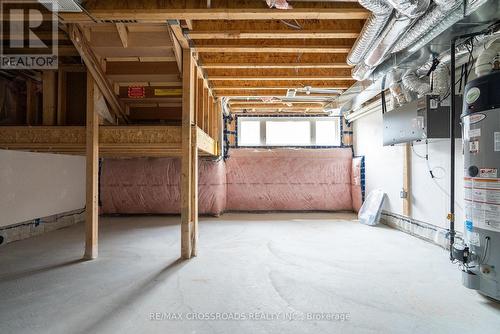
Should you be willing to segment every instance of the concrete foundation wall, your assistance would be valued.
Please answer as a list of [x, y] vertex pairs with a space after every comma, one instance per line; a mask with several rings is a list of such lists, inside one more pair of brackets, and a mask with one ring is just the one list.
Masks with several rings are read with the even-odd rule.
[[[403, 211], [402, 205], [403, 201], [400, 196], [403, 184], [403, 176], [404, 146], [400, 145], [384, 147], [382, 143], [382, 112], [378, 110], [354, 122], [354, 143], [355, 155], [365, 155], [366, 173], [366, 187], [367, 195], [372, 189], [381, 188], [387, 195], [384, 210], [390, 213], [402, 215]], [[412, 219], [444, 228], [448, 228], [447, 214], [449, 210], [449, 140], [435, 140], [429, 143], [429, 164], [437, 178], [431, 179], [426, 161], [412, 152], [411, 177]], [[455, 204], [456, 212], [456, 229], [462, 232], [464, 219], [463, 209], [463, 160], [461, 140], [456, 140], [456, 200]], [[414, 149], [418, 155], [425, 156], [425, 143], [416, 143]]]
[[0, 150], [0, 227], [16, 224], [39, 218], [50, 216], [81, 209], [85, 206], [85, 157], [61, 155]]

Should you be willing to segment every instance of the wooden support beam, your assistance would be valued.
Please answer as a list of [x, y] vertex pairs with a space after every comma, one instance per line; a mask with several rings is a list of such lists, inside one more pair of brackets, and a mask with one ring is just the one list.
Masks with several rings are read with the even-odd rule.
[[[100, 9], [98, 3], [95, 9], [89, 7], [88, 10], [94, 19], [101, 21], [104, 20], [137, 21], [143, 23], [160, 23], [170, 20], [281, 20], [294, 19], [317, 20], [335, 20], [358, 19], [366, 19], [370, 13], [365, 9], [358, 6], [350, 8], [340, 8], [332, 6], [298, 7], [295, 3], [293, 9], [289, 10], [278, 10], [267, 8], [257, 1], [260, 6], [249, 7], [248, 3], [241, 5], [231, 2], [231, 8], [206, 8], [206, 4], [194, 7], [184, 4], [179, 5], [177, 1], [175, 6], [170, 5], [171, 9], [166, 6], [150, 8], [139, 7], [131, 8], [134, 4], [133, 3], [125, 9], [123, 3], [117, 4], [110, 0], [108, 4], [102, 4]], [[60, 16], [67, 23], [92, 22], [92, 18], [82, 13], [61, 13]]]
[[118, 32], [121, 42], [124, 48], [127, 48], [128, 46], [128, 33], [126, 25], [123, 23], [116, 23], [116, 28]]
[[197, 255], [197, 231], [198, 220], [197, 213], [198, 184], [197, 165], [198, 161], [197, 144], [197, 136], [192, 129], [197, 127], [194, 123], [195, 73], [195, 64], [191, 50], [187, 49], [183, 49], [183, 94], [182, 127], [182, 147], [181, 170], [181, 257], [185, 260]]
[[222, 154], [223, 136], [222, 137], [223, 131], [223, 119], [222, 104], [220, 99], [216, 99], [216, 112], [217, 110], [216, 117], [216, 135], [214, 138], [217, 142], [217, 152], [216, 152], [219, 156]]
[[[348, 68], [346, 61], [347, 54], [323, 53], [305, 53], [298, 56], [297, 54], [289, 53], [264, 53], [260, 52], [252, 53], [248, 52], [244, 53], [215, 53], [205, 53], [199, 54], [199, 62], [201, 66], [215, 64], [228, 64], [229, 67], [233, 64], [240, 65], [254, 64], [258, 65], [271, 66], [272, 64], [289, 66], [295, 67], [293, 66], [309, 65], [334, 64], [342, 64], [342, 68]], [[298, 41], [295, 45], [299, 46], [304, 45], [305, 41], [299, 45]]]
[[295, 39], [299, 38], [316, 39], [331, 38], [329, 39], [352, 38], [357, 38], [360, 32], [356, 30], [311, 31], [299, 30], [290, 30], [286, 31], [282, 30], [255, 30], [253, 31], [189, 31], [188, 35], [192, 40], [207, 39]]
[[182, 75], [182, 48], [181, 44], [172, 30], [171, 26], [169, 26], [169, 32], [173, 45], [173, 49], [176, 60], [178, 67], [179, 72]]
[[86, 233], [85, 242], [85, 249], [84, 258], [88, 260], [97, 258], [98, 254], [98, 170], [99, 148], [99, 120], [97, 112], [94, 109], [94, 81], [89, 72], [87, 78], [87, 100], [86, 123], [86, 216], [85, 229]]
[[295, 80], [273, 81], [266, 81], [263, 83], [256, 80], [252, 80], [248, 81], [244, 80], [224, 81], [213, 81], [213, 89], [238, 90], [248, 89], [253, 90], [263, 90], [285, 88], [297, 88], [310, 86], [314, 88], [348, 89], [355, 81], [351, 80], [346, 80], [342, 81], [336, 80], [320, 80], [316, 81], [307, 79], [302, 80]]
[[338, 80], [341, 81], [351, 80], [353, 78], [350, 76], [324, 76], [318, 75], [314, 76], [304, 75], [278, 76], [267, 76], [263, 75], [249, 76], [239, 76], [210, 76], [207, 78], [211, 81], [247, 81], [290, 81], [304, 80], [313, 81]]
[[295, 53], [323, 53], [321, 54], [329, 53], [340, 54], [349, 52], [351, 48], [350, 46], [327, 46], [329, 45], [321, 46], [290, 46], [256, 45], [226, 45], [222, 44], [220, 45], [198, 45], [193, 48], [198, 52], [203, 53], [227, 52], [228, 53]]
[[175, 38], [183, 49], [185, 49], [189, 48], [189, 43], [188, 41], [183, 34], [182, 28], [178, 20], [169, 20], [168, 23], [169, 23], [170, 31]]
[[217, 153], [217, 142], [208, 134], [198, 127], [196, 130], [197, 136], [197, 146], [199, 150], [199, 151], [207, 153], [211, 155], [216, 155]]
[[89, 75], [91, 75], [110, 106], [112, 115], [120, 119], [127, 122], [127, 117], [124, 110], [124, 107], [115, 95], [113, 87], [106, 77], [98, 59], [91, 49], [83, 31], [78, 25], [73, 24], [68, 27], [69, 36], [87, 67]]
[[[119, 126], [114, 125], [110, 126], [99, 126], [99, 153], [101, 157], [181, 157], [182, 142], [181, 133], [181, 126], [163, 125], [159, 126], [147, 125], [140, 126], [134, 125]], [[86, 126], [0, 126], [0, 149], [16, 150], [36, 152], [80, 155], [84, 156], [86, 151]], [[205, 152], [201, 151], [199, 153], [206, 156]]]
[[42, 83], [43, 105], [43, 110], [42, 125], [55, 125], [56, 121], [57, 102], [56, 99], [56, 71], [43, 71], [42, 76]]
[[202, 67], [206, 69], [317, 69], [334, 69], [351, 68], [351, 66], [345, 63], [278, 63], [280, 62], [274, 63], [227, 63], [207, 62], [203, 62]]
[[[258, 69], [229, 69], [226, 68], [222, 69], [207, 69], [206, 72], [210, 80], [224, 80], [224, 78], [239, 80], [258, 80], [262, 79], [279, 80], [295, 80], [289, 78], [318, 78], [318, 80], [331, 79], [348, 80], [352, 80], [351, 71], [349, 68], [301, 68], [279, 69], [274, 68]], [[279, 79], [281, 78], [288, 78], [286, 79]]]

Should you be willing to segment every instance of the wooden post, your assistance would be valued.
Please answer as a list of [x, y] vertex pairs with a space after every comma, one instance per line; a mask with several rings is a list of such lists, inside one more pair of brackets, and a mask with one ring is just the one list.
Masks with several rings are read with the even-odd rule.
[[97, 257], [98, 253], [98, 157], [99, 159], [98, 135], [99, 121], [97, 112], [94, 109], [94, 79], [88, 72], [87, 77], [87, 86], [86, 138], [86, 227], [85, 250], [84, 259], [93, 259]]
[[209, 93], [208, 88], [204, 86], [203, 91], [204, 91], [203, 95], [204, 99], [203, 121], [203, 131], [207, 132], [207, 130], [209, 126]]
[[26, 94], [27, 98], [26, 105], [26, 121], [28, 125], [35, 125], [36, 121], [36, 117], [37, 105], [35, 90], [34, 84], [32, 79], [27, 79], [26, 82]]
[[190, 49], [183, 49], [183, 91], [182, 114], [182, 146], [181, 169], [181, 257], [185, 260], [197, 255], [197, 214], [198, 181], [197, 178], [197, 147], [196, 126], [194, 120], [195, 78], [195, 66]]
[[403, 215], [408, 216], [406, 217], [411, 217], [411, 167], [412, 163], [411, 159], [412, 153], [411, 145], [407, 143], [405, 146], [404, 158], [403, 167], [403, 190], [406, 195], [403, 199]]
[[192, 127], [191, 136], [192, 134], [191, 149], [191, 159], [192, 163], [191, 176], [192, 181], [191, 182], [191, 210], [192, 230], [192, 247], [191, 245], [192, 252], [191, 256], [197, 256], [198, 226], [198, 142], [197, 133], [198, 133], [196, 124]]
[[63, 69], [59, 69], [58, 74], [58, 88], [57, 111], [57, 125], [65, 125], [66, 123], [66, 94], [67, 96], [66, 87], [66, 76], [67, 78], [66, 71]]
[[200, 128], [203, 127], [203, 109], [204, 105], [203, 100], [203, 86], [204, 80], [200, 77], [198, 77], [197, 82], [197, 86], [196, 90], [197, 90], [196, 94], [197, 102], [197, 110], [196, 123]]
[[55, 125], [56, 119], [56, 71], [43, 71], [42, 76], [42, 84], [43, 104], [43, 108], [42, 125]]

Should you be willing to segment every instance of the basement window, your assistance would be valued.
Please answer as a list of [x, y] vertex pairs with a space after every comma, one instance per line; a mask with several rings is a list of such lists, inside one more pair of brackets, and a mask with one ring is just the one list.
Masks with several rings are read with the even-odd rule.
[[313, 117], [309, 116], [303, 117], [292, 116], [288, 117], [266, 116], [239, 116], [237, 119], [237, 142], [239, 147], [336, 147], [341, 146], [341, 140], [340, 117], [336, 116], [330, 117]]

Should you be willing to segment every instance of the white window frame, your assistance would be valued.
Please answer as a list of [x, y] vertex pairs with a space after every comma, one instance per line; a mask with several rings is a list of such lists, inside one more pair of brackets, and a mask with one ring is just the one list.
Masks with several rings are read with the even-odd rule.
[[[308, 116], [304, 117], [292, 116], [288, 117], [284, 116], [237, 116], [237, 147], [302, 147], [306, 148], [311, 147], [337, 147], [342, 146], [342, 140], [341, 125], [342, 119], [338, 116]], [[301, 122], [308, 121], [310, 128], [310, 145], [268, 145], [266, 142], [266, 121], [279, 122], [284, 122], [297, 121]], [[337, 120], [336, 128], [339, 145], [317, 145], [316, 140], [316, 121], [320, 121], [323, 120]], [[259, 145], [243, 145], [239, 142], [241, 137], [239, 132], [241, 128], [241, 121], [256, 121], [260, 122], [260, 141]]]

